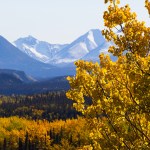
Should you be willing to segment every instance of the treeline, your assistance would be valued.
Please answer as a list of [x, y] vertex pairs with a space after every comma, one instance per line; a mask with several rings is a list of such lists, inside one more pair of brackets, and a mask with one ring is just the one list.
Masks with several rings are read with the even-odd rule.
[[89, 135], [89, 131], [87, 130], [85, 120], [81, 118], [76, 119], [72, 119], [72, 120], [68, 119], [65, 121], [59, 120], [52, 122], [51, 123], [45, 120], [41, 121], [36, 121], [28, 120], [24, 118], [12, 117], [8, 118], [0, 118], [0, 149], [3, 150], [56, 150], [75, 150], [80, 148], [84, 146], [85, 145], [89, 145], [90, 141], [88, 136], [86, 135]]
[[8, 117], [13, 116], [24, 117], [30, 119], [34, 119], [34, 120], [38, 119], [42, 120], [43, 119], [50, 121], [57, 119], [62, 119], [64, 120], [68, 118], [77, 118], [77, 115], [81, 115], [73, 108], [73, 103], [72, 101], [67, 99], [65, 93], [66, 92], [48, 92], [50, 93], [42, 94], [38, 94], [27, 96], [15, 96], [17, 95], [9, 96], [1, 96], [0, 99], [0, 117]]
[[[85, 145], [89, 146], [91, 143], [88, 136], [90, 132], [86, 126], [86, 120], [82, 117], [78, 117], [82, 115], [73, 108], [73, 102], [67, 99], [64, 91], [60, 92], [49, 92], [44, 94], [24, 95], [0, 96], [0, 150], [71, 150], [82, 149]], [[89, 100], [85, 101], [88, 105]]]

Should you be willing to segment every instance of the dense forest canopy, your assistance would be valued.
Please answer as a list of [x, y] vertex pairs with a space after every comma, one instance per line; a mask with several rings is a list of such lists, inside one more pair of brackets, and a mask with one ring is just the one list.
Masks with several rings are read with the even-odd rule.
[[73, 107], [73, 102], [67, 99], [64, 91], [59, 91], [61, 92], [50, 92], [42, 94], [26, 95], [21, 95], [5, 96], [1, 96], [0, 101], [0, 117], [9, 117], [13, 116], [24, 117], [30, 119], [36, 120], [38, 119], [42, 120], [45, 119], [49, 121], [52, 121], [56, 119], [61, 119], [65, 120], [68, 118], [77, 118], [77, 115], [81, 115], [81, 113], [77, 112]]

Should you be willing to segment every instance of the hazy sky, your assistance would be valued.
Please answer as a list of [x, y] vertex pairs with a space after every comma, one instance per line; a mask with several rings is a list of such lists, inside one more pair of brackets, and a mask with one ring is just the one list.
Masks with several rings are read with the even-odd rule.
[[[104, 0], [0, 0], [0, 34], [12, 42], [13, 41], [20, 37], [24, 37], [30, 35], [34, 36], [40, 40], [44, 40], [53, 43], [69, 43], [81, 35], [87, 32], [88, 30], [98, 28], [103, 30], [103, 12], [107, 7], [103, 4]], [[150, 18], [145, 12], [147, 11], [143, 8], [144, 6], [144, 0], [122, 0], [126, 3], [130, 3], [133, 8], [133, 10], [139, 13], [139, 18], [147, 20], [148, 24], [150, 23]]]

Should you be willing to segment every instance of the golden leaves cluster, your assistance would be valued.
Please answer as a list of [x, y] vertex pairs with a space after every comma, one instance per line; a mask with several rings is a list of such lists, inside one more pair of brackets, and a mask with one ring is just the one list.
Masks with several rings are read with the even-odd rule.
[[150, 13], [150, 4], [149, 0], [145, 0], [145, 7], [147, 8], [149, 15]]
[[107, 2], [113, 3], [120, 4], [120, 0], [105, 0], [104, 3], [109, 3]]
[[104, 17], [104, 25], [107, 27], [114, 27], [114, 26], [122, 24], [122, 23], [130, 21], [136, 18], [136, 14], [134, 13], [130, 13], [130, 9], [129, 5], [124, 6], [126, 7], [121, 7], [120, 9], [120, 7], [116, 5], [115, 8], [113, 5], [109, 5], [108, 10], [104, 12], [103, 19]]
[[[145, 22], [141, 22], [137, 20], [136, 15], [134, 12], [131, 12], [129, 5], [123, 6], [125, 7], [120, 7], [117, 5], [112, 5], [112, 4], [108, 7], [108, 11], [105, 11], [104, 14], [104, 21], [106, 27], [108, 27], [104, 30], [102, 32], [105, 37], [108, 41], [114, 41], [112, 42], [116, 45], [111, 47], [110, 46], [109, 52], [113, 53], [116, 56], [121, 56], [124, 51], [128, 51], [134, 53], [138, 53], [138, 55], [145, 56], [149, 54], [150, 48], [150, 40], [149, 42], [150, 36], [150, 27], [146, 27], [145, 24]], [[146, 3], [146, 7], [150, 6], [150, 4], [147, 0]], [[117, 29], [117, 32], [119, 32], [119, 34], [116, 34], [116, 30], [114, 33], [114, 29]]]
[[[92, 142], [92, 146], [96, 149], [150, 149], [150, 27], [145, 26], [145, 23], [137, 20], [135, 13], [132, 13], [128, 5], [121, 7], [114, 1], [106, 1], [105, 3], [111, 2], [108, 10], [104, 12], [104, 20], [106, 28], [103, 33], [107, 40], [115, 43], [107, 50], [118, 58], [114, 63], [108, 55], [100, 54], [100, 63], [89, 62], [80, 60], [74, 64], [77, 66], [76, 72], [76, 76], [68, 78], [71, 88], [67, 93], [67, 97], [75, 101], [74, 105], [77, 110], [82, 112], [87, 119], [87, 123], [91, 131], [90, 135]], [[149, 8], [149, 2], [146, 1], [146, 7]], [[116, 33], [114, 29], [117, 29], [119, 33]]]

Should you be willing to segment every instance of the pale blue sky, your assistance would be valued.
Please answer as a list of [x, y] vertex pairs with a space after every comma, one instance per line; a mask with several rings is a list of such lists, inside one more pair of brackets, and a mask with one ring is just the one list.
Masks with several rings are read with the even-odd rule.
[[[39, 40], [43, 40], [47, 41], [51, 43], [69, 43], [81, 35], [87, 32], [88, 30], [96, 28], [103, 29], [103, 12], [107, 7], [103, 4], [104, 0], [0, 0], [0, 34], [6, 38], [11, 42], [20, 37], [25, 37], [23, 36], [31, 35], [39, 39]], [[138, 12], [140, 20], [146, 19], [149, 25], [150, 21], [149, 16], [145, 12], [147, 11], [143, 8], [144, 6], [144, 0], [122, 0], [126, 3], [130, 3], [133, 8], [133, 10]]]

